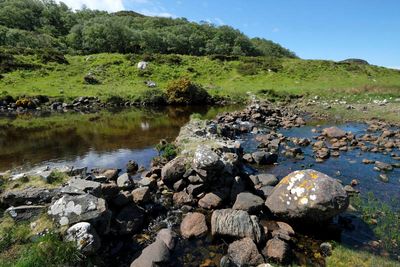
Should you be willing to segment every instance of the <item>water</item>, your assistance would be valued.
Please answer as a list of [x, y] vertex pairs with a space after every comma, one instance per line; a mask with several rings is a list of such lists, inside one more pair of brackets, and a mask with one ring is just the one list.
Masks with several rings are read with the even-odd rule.
[[157, 109], [133, 109], [102, 112], [95, 114], [60, 114], [51, 116], [44, 114], [37, 116], [22, 115], [24, 116], [2, 118], [0, 126], [0, 171], [15, 169], [25, 170], [44, 165], [52, 166], [97, 167], [108, 167], [124, 169], [128, 160], [134, 160], [145, 167], [149, 166], [152, 158], [158, 155], [154, 147], [161, 139], [174, 140], [179, 133], [180, 127], [189, 121], [191, 113], [199, 113], [205, 118], [213, 118], [218, 112], [237, 110], [239, 106], [217, 107], [204, 107], [189, 107]]

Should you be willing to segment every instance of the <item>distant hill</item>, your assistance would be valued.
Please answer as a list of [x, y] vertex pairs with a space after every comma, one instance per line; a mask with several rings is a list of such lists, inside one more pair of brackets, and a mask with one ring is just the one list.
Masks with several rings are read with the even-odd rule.
[[228, 26], [217, 26], [207, 23], [193, 23], [184, 18], [174, 19], [170, 18], [148, 17], [133, 11], [122, 11], [114, 13], [85, 9], [74, 12], [63, 3], [58, 4], [54, 1], [44, 0], [0, 0], [0, 46], [19, 48], [48, 49], [55, 49], [64, 53], [75, 54], [86, 54], [106, 52], [131, 53], [150, 53], [193, 55], [199, 56], [208, 55], [262, 56], [296, 58], [294, 53], [278, 44], [271, 41], [259, 38], [251, 39], [238, 30]]

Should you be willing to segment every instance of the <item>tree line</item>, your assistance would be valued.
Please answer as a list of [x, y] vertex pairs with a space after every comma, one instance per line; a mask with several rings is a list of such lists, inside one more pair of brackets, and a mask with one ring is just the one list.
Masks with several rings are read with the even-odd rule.
[[191, 22], [184, 18], [177, 19], [145, 16], [131, 11], [124, 11], [111, 13], [84, 8], [73, 12], [64, 2], [57, 3], [52, 0], [0, 0], [0, 46], [28, 48], [47, 48], [56, 49], [64, 53], [79, 54], [86, 54], [106, 52], [131, 53], [148, 53], [202, 55], [268, 56], [273, 57], [297, 57], [294, 53], [278, 44], [266, 39], [258, 38], [251, 39], [239, 31], [229, 26], [218, 26], [205, 22], [197, 23]]

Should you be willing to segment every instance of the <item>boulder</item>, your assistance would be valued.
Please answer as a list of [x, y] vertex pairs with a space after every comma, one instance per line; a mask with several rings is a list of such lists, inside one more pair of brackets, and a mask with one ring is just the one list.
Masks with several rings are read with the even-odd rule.
[[150, 190], [149, 187], [140, 187], [138, 188], [133, 190], [132, 193], [132, 197], [134, 202], [137, 203], [143, 203], [148, 202], [151, 198]]
[[101, 187], [101, 183], [93, 181], [86, 180], [78, 178], [73, 178], [68, 182], [67, 186], [62, 187], [61, 189], [61, 193], [70, 194], [91, 194], [95, 196], [101, 196], [101, 191], [102, 193]]
[[5, 212], [12, 218], [16, 221], [29, 221], [38, 217], [44, 211], [46, 207], [45, 206], [35, 205], [23, 205], [25, 206], [12, 207], [8, 208]]
[[223, 165], [218, 154], [211, 149], [210, 147], [206, 146], [198, 146], [198, 147], [195, 152], [193, 160], [193, 165], [194, 169], [199, 169], [204, 170], [208, 173], [211, 173], [220, 170], [220, 168], [224, 166]]
[[26, 189], [18, 190], [14, 190], [5, 192], [1, 197], [1, 203], [2, 203], [8, 206], [14, 206], [25, 205], [36, 204], [34, 205], [50, 203], [53, 197], [58, 193], [59, 189], [53, 189], [41, 188], [31, 187]]
[[188, 204], [192, 204], [193, 200], [193, 197], [184, 191], [182, 191], [173, 194], [173, 201], [174, 205], [178, 205], [179, 206]]
[[203, 235], [207, 233], [208, 229], [206, 222], [206, 219], [204, 214], [197, 212], [193, 212], [195, 213], [188, 213], [184, 218], [182, 221], [180, 228], [181, 232], [181, 235], [185, 238], [198, 237]]
[[393, 170], [393, 166], [390, 164], [378, 161], [376, 161], [375, 164], [375, 166], [378, 170], [383, 171], [389, 171]]
[[65, 195], [57, 200], [49, 207], [48, 213], [60, 226], [71, 225], [82, 221], [86, 221], [92, 224], [99, 232], [103, 233], [107, 233], [109, 229], [110, 220], [111, 216], [111, 211], [108, 210], [105, 199], [99, 198], [89, 194], [84, 195], [75, 195], [77, 196]]
[[311, 169], [292, 172], [280, 181], [266, 201], [266, 205], [275, 216], [287, 220], [294, 219], [311, 222], [318, 222], [325, 221], [346, 210], [349, 204], [349, 197], [341, 184], [336, 180], [320, 172]]
[[124, 173], [126, 174], [123, 174], [117, 178], [117, 184], [119, 188], [126, 189], [132, 188], [134, 185], [133, 181], [131, 179], [129, 174], [128, 173]]
[[238, 194], [235, 202], [232, 208], [232, 209], [239, 210], [243, 210], [248, 212], [251, 214], [257, 213], [257, 212], [261, 211], [264, 205], [265, 201], [260, 197], [248, 192], [245, 192]]
[[132, 175], [136, 174], [139, 168], [138, 164], [134, 161], [133, 160], [129, 160], [126, 167], [127, 171], [127, 173], [131, 174]]
[[186, 171], [186, 167], [187, 163], [186, 158], [182, 157], [177, 157], [171, 161], [166, 164], [162, 169], [161, 174], [162, 179], [166, 185], [172, 185], [176, 182], [182, 178]]
[[289, 245], [284, 241], [277, 238], [273, 238], [268, 241], [266, 246], [262, 251], [262, 253], [266, 259], [278, 262], [279, 263], [284, 264], [289, 262], [291, 255], [291, 250]]
[[93, 168], [92, 173], [96, 178], [96, 179], [100, 179], [100, 180], [104, 178], [106, 180], [113, 180], [117, 179], [119, 171], [118, 169], [94, 169]]
[[222, 199], [217, 194], [213, 193], [207, 193], [204, 197], [200, 199], [198, 203], [199, 207], [201, 207], [205, 209], [214, 209], [219, 207], [222, 203]]
[[144, 249], [143, 250], [141, 254], [137, 259], [133, 261], [130, 267], [146, 267], [165, 266], [168, 262], [170, 258], [170, 252], [167, 246], [162, 240], [158, 239], [156, 239], [156, 241], [151, 244]]
[[157, 233], [156, 240], [161, 240], [165, 243], [169, 250], [173, 250], [175, 246], [176, 237], [177, 237], [176, 233], [170, 229], [169, 228], [166, 228], [162, 229]]
[[118, 213], [118, 214], [115, 219], [115, 229], [118, 233], [122, 235], [127, 234], [131, 234], [136, 232], [141, 229], [142, 226], [144, 221], [144, 216], [141, 210], [137, 207], [133, 205], [129, 205], [125, 207]]
[[257, 266], [264, 263], [264, 258], [259, 252], [256, 245], [251, 238], [246, 237], [240, 240], [238, 240], [230, 244], [228, 248], [228, 256], [232, 263], [236, 264], [236, 266]]
[[263, 173], [261, 174], [255, 175], [251, 175], [250, 178], [252, 181], [254, 185], [267, 186], [273, 186], [277, 185], [279, 181], [276, 176], [272, 174]]
[[276, 163], [278, 158], [278, 155], [274, 153], [263, 151], [257, 151], [251, 154], [255, 162], [260, 165], [270, 165]]
[[261, 241], [263, 236], [263, 233], [256, 216], [250, 216], [246, 211], [229, 209], [223, 209], [221, 210], [216, 210], [212, 213], [211, 222], [211, 229], [212, 235], [224, 235], [239, 238], [249, 237], [257, 243]]
[[90, 223], [84, 222], [79, 223], [75, 224], [69, 228], [66, 232], [65, 239], [67, 241], [74, 242], [76, 245], [79, 251], [85, 255], [91, 255], [95, 253], [99, 249], [101, 245], [101, 241], [95, 229], [91, 225]]
[[335, 138], [339, 139], [344, 137], [346, 136], [346, 132], [337, 127], [333, 126], [335, 127], [324, 128], [322, 132], [323, 135], [329, 138]]

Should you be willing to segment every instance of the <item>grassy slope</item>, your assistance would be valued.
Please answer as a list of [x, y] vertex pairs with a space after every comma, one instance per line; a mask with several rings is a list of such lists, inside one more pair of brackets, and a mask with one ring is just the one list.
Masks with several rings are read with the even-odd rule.
[[[184, 76], [189, 77], [209, 89], [212, 94], [228, 95], [232, 97], [244, 96], [247, 91], [256, 92], [261, 89], [271, 89], [298, 94], [316, 94], [328, 97], [336, 97], [340, 95], [353, 95], [357, 97], [368, 94], [374, 96], [400, 96], [400, 71], [386, 69], [381, 67], [339, 64], [328, 61], [289, 59], [283, 60], [283, 70], [277, 73], [260, 70], [257, 75], [242, 75], [238, 73], [237, 68], [239, 61], [226, 62], [214, 61], [206, 57], [181, 56], [183, 62], [178, 65], [153, 62], [146, 72], [150, 72], [150, 76], [142, 77], [135, 66], [141, 57], [136, 57], [132, 62], [123, 55], [117, 54], [98, 54], [90, 56], [67, 56], [71, 65], [60, 65], [53, 63], [44, 65], [42, 69], [16, 71], [6, 74], [4, 78], [0, 80], [0, 93], [5, 91], [14, 96], [26, 94], [33, 95], [43, 94], [48, 96], [72, 98], [80, 96], [98, 96], [104, 99], [114, 95], [132, 99], [138, 98], [147, 89], [143, 81], [154, 80], [161, 89], [171, 80]], [[83, 82], [83, 76], [89, 72], [93, 73], [103, 82], [99, 85], [88, 85]], [[21, 57], [26, 61], [31, 62], [37, 60], [32, 57]]]

